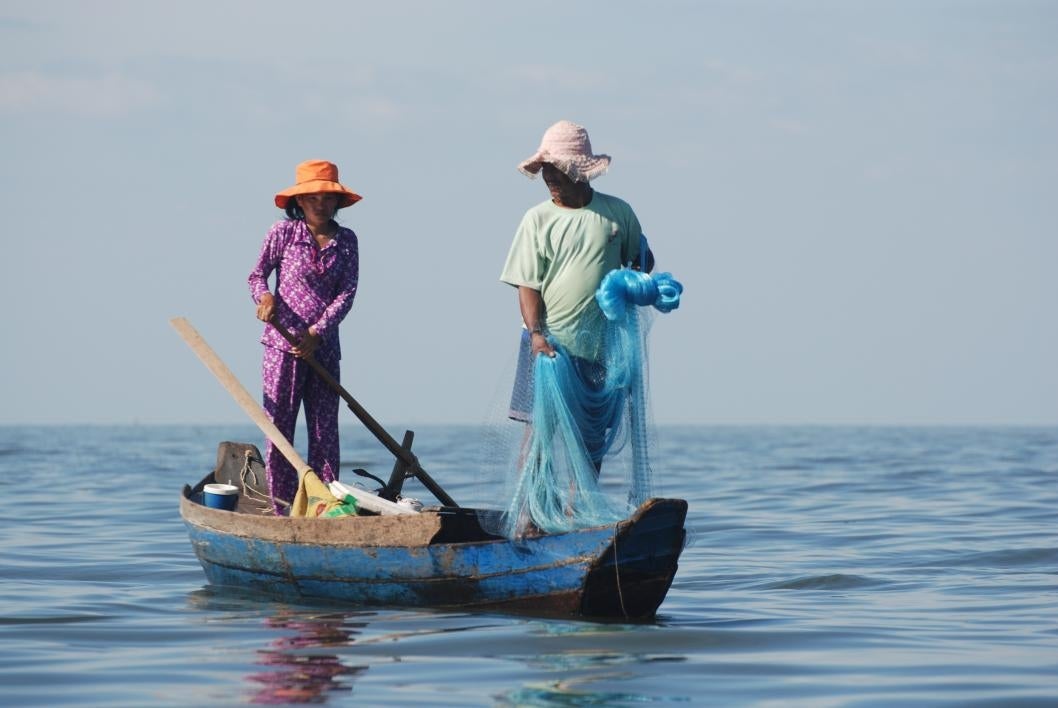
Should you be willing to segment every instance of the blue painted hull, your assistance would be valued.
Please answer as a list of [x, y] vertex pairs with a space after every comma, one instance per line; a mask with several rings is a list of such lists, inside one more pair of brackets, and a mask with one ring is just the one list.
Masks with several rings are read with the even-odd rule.
[[546, 615], [641, 619], [653, 618], [672, 581], [685, 540], [686, 501], [673, 499], [650, 499], [628, 519], [612, 525], [509, 541], [482, 531], [474, 511], [447, 508], [406, 516], [367, 516], [337, 519], [299, 519], [268, 517], [213, 509], [201, 505], [199, 491], [209, 476], [194, 489], [185, 486], [180, 508], [194, 549], [211, 584], [255, 589], [284, 599], [318, 598], [359, 605], [496, 610]]

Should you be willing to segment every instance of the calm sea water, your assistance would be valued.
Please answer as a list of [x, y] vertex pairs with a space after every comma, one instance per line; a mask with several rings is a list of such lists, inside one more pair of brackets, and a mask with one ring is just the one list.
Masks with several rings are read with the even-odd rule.
[[[254, 427], [129, 427], [0, 427], [0, 704], [7, 706], [197, 706], [300, 703], [343, 705], [767, 705], [798, 706], [978, 705], [1013, 706], [1058, 705], [1058, 428], [660, 428], [656, 467], [666, 494], [689, 499], [692, 538], [656, 622], [639, 626], [448, 612], [372, 610], [320, 604], [287, 604], [207, 585], [177, 512], [178, 490], [209, 472], [220, 440], [261, 441]], [[457, 499], [473, 485], [474, 428], [418, 427], [416, 448], [425, 468]], [[345, 464], [389, 472], [385, 451], [362, 431], [349, 429], [343, 440]]]

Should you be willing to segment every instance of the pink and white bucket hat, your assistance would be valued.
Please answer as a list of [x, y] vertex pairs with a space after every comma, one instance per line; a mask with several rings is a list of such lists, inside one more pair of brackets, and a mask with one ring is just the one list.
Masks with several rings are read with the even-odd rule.
[[530, 157], [518, 165], [518, 169], [530, 178], [535, 178], [544, 163], [551, 163], [574, 181], [587, 182], [605, 173], [610, 165], [611, 157], [605, 154], [593, 155], [588, 133], [585, 128], [568, 120], [563, 120], [554, 124], [545, 132], [538, 150]]

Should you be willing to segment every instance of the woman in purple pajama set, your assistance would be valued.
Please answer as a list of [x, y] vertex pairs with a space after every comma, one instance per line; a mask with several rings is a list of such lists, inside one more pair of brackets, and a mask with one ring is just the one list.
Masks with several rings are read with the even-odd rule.
[[[333, 220], [338, 209], [350, 206], [362, 198], [339, 183], [338, 169], [333, 163], [311, 159], [296, 166], [296, 185], [275, 195], [275, 204], [286, 211], [287, 218], [272, 225], [248, 280], [258, 319], [267, 322], [274, 320], [299, 340], [294, 347], [268, 324], [263, 335], [263, 407], [281, 433], [292, 442], [300, 406], [304, 402], [308, 439], [308, 464], [325, 483], [338, 479], [340, 454], [338, 428], [339, 395], [324, 383], [303, 359], [311, 356], [340, 381], [340, 347], [338, 327], [353, 304], [358, 282], [358, 245], [356, 233]], [[265, 464], [275, 514], [285, 515], [298, 487], [297, 471], [269, 441], [266, 449]], [[275, 273], [275, 294], [269, 290], [268, 277]]]

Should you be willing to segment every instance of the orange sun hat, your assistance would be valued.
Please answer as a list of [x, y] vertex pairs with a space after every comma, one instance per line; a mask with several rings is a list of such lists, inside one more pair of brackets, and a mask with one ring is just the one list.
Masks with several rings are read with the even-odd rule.
[[297, 165], [294, 186], [279, 192], [275, 195], [275, 203], [278, 208], [285, 209], [290, 197], [307, 194], [322, 193], [335, 193], [340, 195], [338, 209], [350, 206], [361, 200], [361, 196], [353, 192], [339, 182], [339, 175], [337, 166], [329, 161], [319, 160], [308, 160]]

